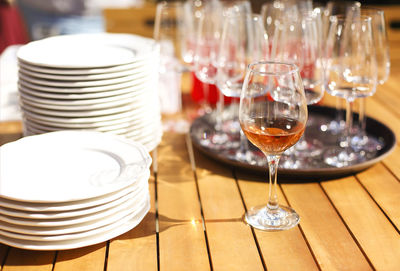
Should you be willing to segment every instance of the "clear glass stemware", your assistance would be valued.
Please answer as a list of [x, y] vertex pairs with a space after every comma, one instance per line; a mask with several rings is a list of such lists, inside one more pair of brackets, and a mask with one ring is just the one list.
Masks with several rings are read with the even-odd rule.
[[244, 217], [246, 222], [257, 229], [266, 230], [284, 230], [289, 229], [297, 225], [299, 221], [299, 216], [292, 208], [279, 205], [277, 194], [277, 175], [279, 160], [282, 153], [296, 143], [304, 132], [307, 119], [307, 105], [303, 85], [297, 65], [274, 62], [256, 62], [249, 65], [244, 82], [240, 98], [239, 119], [242, 128], [247, 138], [264, 153], [268, 161], [269, 173], [269, 199], [266, 205], [249, 208]]
[[[390, 73], [390, 58], [385, 21], [384, 11], [376, 8], [361, 8], [361, 15], [363, 15], [371, 17], [372, 31], [376, 54], [378, 74], [378, 84], [384, 84], [388, 78]], [[380, 150], [383, 146], [383, 143], [372, 137], [367, 135], [366, 128], [366, 99], [360, 99], [359, 104], [359, 117], [357, 125], [354, 130], [351, 142], [353, 148], [366, 152], [367, 155], [374, 155], [376, 151]]]
[[357, 98], [370, 96], [375, 93], [377, 81], [377, 68], [374, 43], [372, 33], [371, 18], [366, 16], [354, 17], [337, 15], [331, 17], [331, 25], [327, 40], [326, 53], [327, 64], [326, 71], [326, 91], [332, 95], [342, 98], [346, 100], [346, 117], [345, 142], [340, 142], [340, 147], [330, 149], [326, 152], [324, 160], [327, 164], [337, 167], [343, 167], [359, 163], [365, 160], [365, 156], [361, 153], [354, 150], [351, 146], [351, 131], [353, 119], [353, 103]]

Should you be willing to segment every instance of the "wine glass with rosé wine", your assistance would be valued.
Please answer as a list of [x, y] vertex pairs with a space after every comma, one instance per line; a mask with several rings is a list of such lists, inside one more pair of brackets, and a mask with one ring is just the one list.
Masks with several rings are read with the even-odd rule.
[[269, 197], [267, 205], [249, 208], [244, 217], [245, 221], [254, 228], [272, 231], [289, 229], [299, 224], [299, 215], [290, 207], [279, 205], [277, 194], [277, 175], [279, 160], [283, 152], [295, 144], [304, 133], [308, 116], [307, 103], [303, 85], [298, 67], [294, 64], [275, 62], [254, 62], [248, 66], [240, 98], [239, 115], [239, 120], [244, 133], [249, 140], [264, 153], [268, 161], [269, 173]]

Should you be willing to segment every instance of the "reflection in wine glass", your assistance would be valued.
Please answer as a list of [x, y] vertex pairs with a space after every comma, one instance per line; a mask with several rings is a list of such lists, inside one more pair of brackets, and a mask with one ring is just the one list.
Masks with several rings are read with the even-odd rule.
[[297, 225], [299, 221], [299, 216], [292, 208], [279, 205], [277, 195], [277, 173], [279, 160], [282, 153], [296, 143], [304, 132], [307, 119], [307, 104], [300, 74], [297, 65], [273, 62], [255, 62], [248, 67], [240, 99], [239, 120], [242, 128], [247, 138], [266, 155], [269, 167], [269, 198], [267, 206], [251, 207], [245, 215], [246, 222], [257, 229], [268, 230], [283, 230], [291, 228]]
[[[363, 15], [371, 17], [372, 30], [376, 54], [376, 58], [378, 73], [378, 84], [384, 84], [388, 78], [390, 73], [390, 61], [389, 48], [385, 23], [384, 11], [379, 9], [371, 8], [361, 8], [361, 15]], [[366, 99], [360, 99], [359, 104], [359, 112], [358, 127], [356, 127], [351, 143], [354, 148], [359, 150], [363, 150], [369, 153], [373, 153], [381, 149], [383, 146], [382, 142], [368, 136], [366, 132], [366, 119], [365, 115], [366, 105]]]
[[377, 69], [374, 44], [372, 35], [371, 18], [366, 16], [353, 17], [337, 15], [331, 17], [331, 25], [327, 39], [326, 54], [327, 63], [326, 70], [326, 88], [327, 92], [334, 96], [340, 97], [346, 99], [346, 115], [345, 144], [340, 144], [342, 148], [337, 148], [328, 150], [325, 156], [325, 162], [332, 166], [339, 167], [343, 167], [362, 162], [366, 158], [363, 154], [354, 151], [350, 145], [350, 132], [352, 127], [353, 115], [352, 105], [356, 98], [365, 97], [373, 95], [376, 89], [377, 79]]

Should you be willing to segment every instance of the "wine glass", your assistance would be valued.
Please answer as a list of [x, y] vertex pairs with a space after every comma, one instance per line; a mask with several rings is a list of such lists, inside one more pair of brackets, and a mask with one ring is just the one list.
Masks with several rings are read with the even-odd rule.
[[327, 164], [337, 167], [343, 167], [359, 163], [365, 160], [365, 156], [351, 148], [350, 134], [353, 120], [353, 103], [357, 98], [366, 97], [373, 95], [376, 89], [377, 81], [377, 68], [374, 43], [372, 34], [371, 17], [362, 15], [354, 17], [338, 15], [331, 17], [331, 25], [327, 40], [326, 53], [327, 53], [326, 82], [326, 88], [327, 92], [334, 96], [340, 97], [346, 99], [346, 114], [345, 145], [341, 142], [340, 147], [333, 148], [328, 150], [324, 159]]
[[160, 50], [159, 77], [159, 83], [158, 87], [159, 91], [161, 111], [164, 113], [172, 114], [180, 112], [182, 108], [181, 91], [181, 80], [182, 72], [187, 71], [187, 64], [184, 60], [182, 48], [184, 37], [184, 5], [180, 2], [159, 2], [156, 7], [156, 11], [154, 33], [154, 39], [158, 42]]
[[[311, 10], [312, 11], [306, 11], [294, 13], [294, 16], [289, 17], [284, 20], [282, 29], [283, 33], [278, 43], [280, 47], [277, 51], [276, 60], [286, 62], [290, 62], [296, 64], [299, 68], [303, 83], [307, 102], [308, 105], [313, 105], [320, 101], [324, 94], [324, 74], [322, 52], [321, 18], [320, 14]], [[313, 158], [321, 154], [324, 146], [318, 138], [307, 136], [307, 129], [306, 132], [301, 138], [297, 144], [285, 152], [285, 155], [282, 160], [284, 168], [305, 168], [312, 165]], [[308, 122], [307, 125], [309, 127], [316, 124]]]
[[[390, 62], [389, 47], [387, 39], [387, 34], [385, 24], [385, 20], [384, 11], [376, 8], [361, 8], [361, 15], [371, 16], [371, 20], [374, 43], [375, 47], [378, 72], [378, 84], [384, 84], [388, 78], [390, 73]], [[383, 147], [382, 143], [376, 139], [367, 135], [366, 132], [366, 119], [365, 115], [366, 105], [366, 99], [360, 99], [359, 106], [359, 113], [358, 126], [355, 130], [355, 133], [351, 141], [352, 147], [357, 149], [366, 151], [371, 154], [379, 150]]]
[[307, 119], [307, 104], [300, 74], [298, 67], [293, 64], [274, 62], [256, 62], [248, 66], [240, 98], [239, 119], [242, 128], [247, 138], [264, 153], [268, 161], [269, 173], [269, 196], [268, 203], [264, 206], [252, 207], [245, 213], [245, 221], [255, 228], [263, 230], [285, 230], [296, 226], [299, 221], [299, 216], [292, 208], [279, 205], [277, 195], [277, 172], [280, 157], [284, 151], [294, 145], [300, 138], [304, 132]]
[[[263, 24], [261, 16], [256, 14], [251, 14], [249, 10], [233, 8], [229, 10], [224, 22], [224, 26], [221, 39], [220, 50], [218, 61], [218, 67], [216, 83], [220, 91], [227, 97], [239, 98], [243, 84], [243, 80], [246, 73], [246, 68], [251, 62], [265, 60], [268, 53], [268, 39]], [[235, 135], [239, 134], [239, 138], [240, 144], [239, 149], [232, 152], [233, 158], [240, 161], [245, 161], [249, 163], [257, 163], [258, 156], [254, 156], [249, 149], [248, 142], [241, 129], [238, 119], [238, 107], [236, 103], [231, 104], [235, 112], [231, 118], [224, 121], [224, 130]]]
[[[224, 3], [217, 1], [210, 1], [205, 4], [199, 23], [199, 28], [197, 41], [196, 52], [194, 59], [195, 73], [198, 79], [204, 83], [209, 84], [216, 84], [217, 80], [218, 61], [222, 31], [223, 31], [223, 23], [226, 17], [230, 12], [234, 12], [238, 14], [251, 11], [250, 1], [228, 1]], [[231, 135], [223, 130], [224, 97], [221, 91], [219, 93], [219, 98], [215, 115], [215, 120], [210, 120], [215, 122], [214, 129], [209, 131], [204, 132], [204, 139], [199, 143], [211, 149], [218, 150], [233, 149], [238, 147], [237, 141], [233, 140]]]
[[[328, 1], [324, 10], [322, 14], [322, 34], [324, 42], [327, 38], [330, 27], [330, 17], [337, 15], [343, 15], [351, 17], [355, 17], [360, 14], [361, 4], [359, 1], [351, 1], [333, 0]], [[345, 128], [345, 117], [343, 113], [343, 100], [337, 97], [336, 100], [336, 114], [335, 118], [328, 123], [322, 125], [321, 128], [322, 131], [329, 132], [335, 135], [340, 134]]]

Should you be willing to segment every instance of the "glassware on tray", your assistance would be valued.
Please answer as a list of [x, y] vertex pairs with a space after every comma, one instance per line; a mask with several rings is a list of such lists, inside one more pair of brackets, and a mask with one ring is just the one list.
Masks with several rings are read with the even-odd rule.
[[264, 153], [268, 161], [269, 173], [269, 197], [267, 205], [249, 208], [245, 215], [245, 221], [255, 228], [263, 230], [284, 230], [289, 229], [297, 225], [299, 221], [299, 216], [292, 208], [279, 205], [277, 194], [277, 174], [279, 159], [283, 152], [295, 144], [300, 138], [304, 132], [307, 120], [307, 103], [299, 70], [296, 65], [274, 62], [256, 62], [249, 65], [240, 98], [239, 119], [242, 128], [247, 138]]

